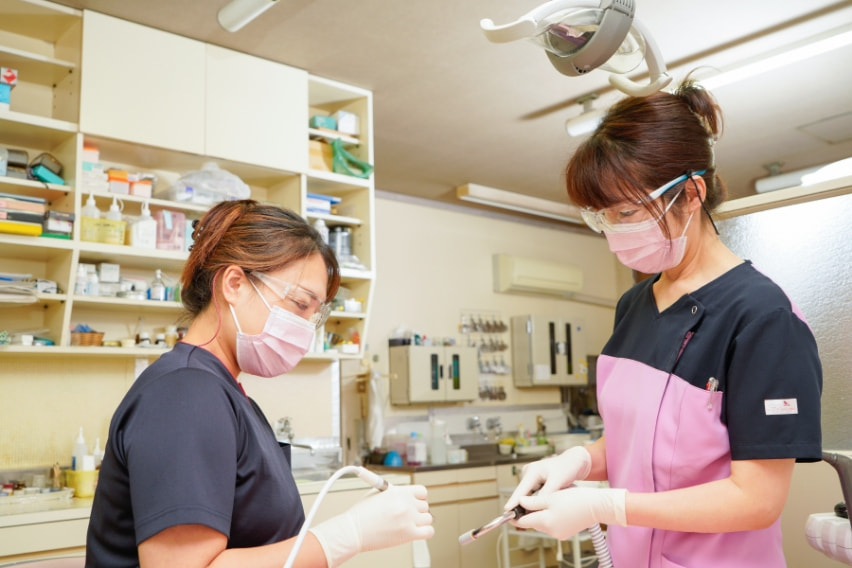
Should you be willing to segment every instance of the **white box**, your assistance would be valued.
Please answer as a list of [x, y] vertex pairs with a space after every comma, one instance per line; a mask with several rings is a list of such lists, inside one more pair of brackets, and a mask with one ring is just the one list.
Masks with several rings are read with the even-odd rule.
[[333, 116], [337, 121], [337, 128], [338, 132], [355, 136], [360, 135], [360, 120], [358, 115], [347, 111], [336, 111]]
[[98, 269], [99, 281], [102, 283], [120, 283], [120, 264], [104, 263], [103, 262], [98, 264]]

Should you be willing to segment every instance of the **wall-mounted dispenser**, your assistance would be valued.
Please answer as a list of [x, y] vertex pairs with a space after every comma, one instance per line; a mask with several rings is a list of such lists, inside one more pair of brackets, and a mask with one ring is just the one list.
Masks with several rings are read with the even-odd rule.
[[512, 362], [514, 385], [520, 387], [543, 386], [574, 386], [587, 384], [588, 376], [588, 369], [584, 327], [581, 320], [574, 318], [561, 318], [544, 315], [525, 315], [511, 317]]

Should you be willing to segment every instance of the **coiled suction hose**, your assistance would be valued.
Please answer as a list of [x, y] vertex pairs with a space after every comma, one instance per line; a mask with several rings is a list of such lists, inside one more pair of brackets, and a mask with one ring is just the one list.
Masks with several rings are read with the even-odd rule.
[[389, 483], [384, 479], [378, 475], [360, 466], [349, 465], [339, 469], [327, 480], [310, 510], [297, 536], [296, 540], [283, 568], [292, 568], [307, 532], [311, 524], [319, 505], [334, 482], [344, 475], [349, 474], [354, 474], [366, 483], [379, 491], [384, 491], [389, 487]]
[[607, 545], [605, 536], [599, 524], [596, 523], [587, 529], [590, 535], [591, 539], [598, 561], [598, 568], [613, 568], [613, 566], [609, 550]]

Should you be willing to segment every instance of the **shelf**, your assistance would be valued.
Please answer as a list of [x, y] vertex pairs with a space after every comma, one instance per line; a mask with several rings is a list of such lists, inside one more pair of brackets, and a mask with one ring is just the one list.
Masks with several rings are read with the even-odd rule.
[[81, 262], [106, 262], [131, 265], [135, 267], [153, 269], [161, 268], [166, 271], [181, 271], [189, 253], [182, 251], [174, 251], [154, 249], [144, 249], [121, 245], [112, 245], [93, 242], [82, 241], [78, 243]]
[[78, 23], [82, 17], [82, 11], [43, 0], [0, 0], [0, 30], [8, 31], [20, 35], [50, 43], [55, 43], [70, 28]]
[[61, 185], [41, 182], [33, 180], [9, 177], [7, 176], [0, 176], [0, 192], [11, 193], [42, 198], [49, 202], [60, 194], [65, 195], [74, 191], [74, 187], [70, 185]]
[[362, 224], [362, 220], [358, 218], [329, 214], [310, 212], [310, 211], [305, 214], [308, 219], [322, 219], [329, 225], [341, 225], [355, 227], [360, 227]]
[[[269, 186], [279, 182], [283, 179], [296, 176], [295, 172], [285, 172], [280, 170], [173, 150], [107, 138], [85, 135], [84, 145], [96, 147], [100, 153], [100, 162], [106, 166], [126, 167], [135, 171], [167, 171], [182, 175], [189, 172], [200, 170], [203, 165], [208, 162], [216, 163], [220, 168], [236, 175], [249, 185]], [[155, 194], [163, 189], [154, 187]]]
[[175, 201], [156, 198], [149, 198], [136, 195], [126, 194], [120, 194], [105, 192], [90, 192], [94, 197], [110, 201], [116, 198], [120, 201], [131, 203], [140, 203], [147, 202], [152, 209], [169, 209], [202, 214], [208, 210], [210, 206], [197, 205], [192, 203]]
[[366, 319], [366, 314], [362, 312], [355, 313], [355, 312], [336, 311], [332, 311], [329, 315], [328, 320], [344, 319]]
[[37, 148], [45, 150], [53, 148], [77, 134], [77, 124], [71, 122], [19, 112], [11, 111], [0, 112], [0, 144], [14, 148]]
[[9, 67], [18, 70], [19, 81], [23, 81], [47, 85], [53, 85], [59, 83], [71, 72], [78, 67], [74, 62], [63, 60], [6, 46], [0, 46], [0, 59], [5, 67]]
[[365, 179], [347, 175], [317, 170], [310, 170], [308, 174], [307, 187], [309, 192], [313, 193], [334, 194], [342, 194], [370, 187], [370, 179]]
[[40, 261], [49, 260], [61, 255], [70, 253], [75, 244], [69, 240], [0, 233], [0, 258], [12, 258], [20, 260], [35, 260]]
[[340, 272], [341, 274], [341, 278], [345, 280], [371, 280], [374, 276], [372, 271], [367, 271], [344, 268], [341, 268]]
[[89, 347], [53, 346], [36, 346], [4, 345], [0, 347], [0, 352], [4, 357], [8, 355], [29, 356], [77, 356], [90, 357], [94, 355], [98, 356], [129, 357], [158, 357], [167, 351], [167, 349], [134, 347], [129, 348], [94, 346]]
[[361, 140], [358, 138], [344, 133], [327, 130], [325, 129], [309, 128], [308, 131], [309, 137], [312, 139], [341, 140], [344, 144], [356, 146], [361, 144]]
[[101, 311], [119, 312], [126, 311], [142, 314], [152, 312], [171, 312], [183, 310], [182, 302], [172, 301], [140, 300], [134, 300], [122, 298], [104, 297], [73, 296], [74, 306], [88, 308], [97, 309]]

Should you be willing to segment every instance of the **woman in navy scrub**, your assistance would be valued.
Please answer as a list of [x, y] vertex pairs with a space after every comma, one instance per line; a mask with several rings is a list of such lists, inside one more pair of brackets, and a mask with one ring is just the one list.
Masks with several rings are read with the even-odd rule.
[[[193, 245], [181, 278], [181, 299], [193, 319], [183, 340], [153, 363], [134, 382], [112, 418], [88, 532], [86, 565], [92, 567], [282, 567], [306, 516], [286, 458], [266, 418], [238, 381], [241, 371], [263, 377], [275, 377], [292, 369], [309, 349], [316, 329], [323, 323], [340, 282], [339, 266], [331, 249], [302, 218], [290, 211], [248, 200], [219, 203], [194, 226]], [[367, 498], [343, 514], [311, 528], [300, 549], [294, 567], [335, 567], [359, 552], [429, 538], [434, 534], [424, 486], [395, 486]]]
[[[713, 147], [721, 129], [721, 111], [710, 94], [688, 80], [675, 92], [627, 98], [613, 106], [600, 125], [571, 158], [566, 170], [568, 198], [582, 209], [587, 225], [607, 238], [610, 248], [624, 265], [649, 276], [627, 291], [617, 304], [613, 333], [597, 362], [597, 395], [606, 434], [590, 446], [579, 447], [529, 465], [506, 507], [522, 504], [530, 512], [515, 523], [565, 539], [596, 523], [605, 523], [613, 564], [618, 568], [785, 567], [780, 522], [795, 463], [821, 460], [820, 402], [822, 378], [816, 342], [804, 317], [782, 290], [748, 261], [739, 258], [722, 243], [709, 213], [723, 201], [725, 190], [716, 170]], [[609, 488], [573, 484], [577, 480], [608, 481]]]

